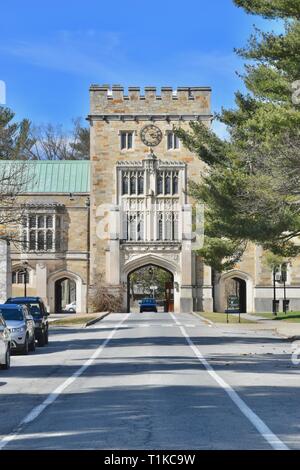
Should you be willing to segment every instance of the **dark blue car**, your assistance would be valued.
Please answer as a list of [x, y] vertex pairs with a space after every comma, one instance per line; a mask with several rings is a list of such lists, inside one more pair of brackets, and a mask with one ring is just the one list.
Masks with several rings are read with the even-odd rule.
[[157, 301], [153, 298], [144, 298], [140, 303], [140, 313], [147, 312], [157, 312]]

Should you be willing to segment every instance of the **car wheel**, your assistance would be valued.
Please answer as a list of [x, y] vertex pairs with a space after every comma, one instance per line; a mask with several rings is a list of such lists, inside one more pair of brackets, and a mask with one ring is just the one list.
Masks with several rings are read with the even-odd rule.
[[45, 335], [43, 332], [40, 337], [39, 335], [38, 341], [38, 345], [39, 347], [43, 347], [45, 344]]
[[0, 368], [5, 370], [9, 370], [10, 368], [10, 348], [8, 347], [6, 352], [5, 359], [5, 363], [2, 365], [0, 365]]
[[49, 334], [48, 329], [47, 329], [44, 336], [45, 340], [45, 345], [48, 345], [49, 341]]
[[29, 345], [28, 336], [26, 336], [24, 345], [22, 349], [22, 354], [24, 355], [28, 355], [29, 349]]
[[29, 346], [29, 350], [33, 352], [36, 350], [35, 337], [34, 335], [32, 341]]

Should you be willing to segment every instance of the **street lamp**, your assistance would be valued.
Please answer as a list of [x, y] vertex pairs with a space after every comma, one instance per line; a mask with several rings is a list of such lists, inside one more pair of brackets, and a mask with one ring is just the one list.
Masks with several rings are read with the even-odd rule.
[[274, 266], [273, 271], [273, 306], [272, 311], [273, 309], [273, 315], [276, 316], [277, 316], [277, 306], [276, 289], [276, 280], [277, 282], [276, 276], [279, 270], [279, 266]]
[[24, 296], [27, 297], [27, 279], [28, 269], [28, 265], [29, 265], [27, 261], [23, 262], [23, 264], [24, 272], [23, 270], [24, 280]]
[[148, 272], [152, 279], [154, 272], [152, 266], [150, 266]]

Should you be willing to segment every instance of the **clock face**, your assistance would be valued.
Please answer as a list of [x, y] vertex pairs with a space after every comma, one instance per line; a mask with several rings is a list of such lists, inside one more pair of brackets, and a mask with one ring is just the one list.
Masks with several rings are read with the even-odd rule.
[[142, 142], [146, 145], [150, 147], [156, 146], [159, 145], [162, 140], [163, 136], [162, 132], [161, 131], [157, 126], [153, 125], [147, 125], [141, 130], [141, 134], [140, 134]]

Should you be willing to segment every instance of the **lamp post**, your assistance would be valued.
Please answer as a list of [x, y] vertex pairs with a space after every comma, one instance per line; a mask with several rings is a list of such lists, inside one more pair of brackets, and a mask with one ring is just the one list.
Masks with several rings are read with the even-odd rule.
[[24, 271], [23, 270], [24, 277], [24, 297], [27, 297], [27, 279], [28, 267], [28, 263], [26, 260], [24, 263], [23, 261], [23, 265]]
[[[150, 281], [150, 288], [151, 288], [153, 277], [154, 271], [152, 267], [153, 266], [150, 266], [148, 272], [151, 278]], [[152, 291], [152, 298], [154, 298], [154, 291]]]
[[287, 265], [285, 262], [282, 266], [281, 271], [281, 281], [283, 282], [284, 292], [283, 308], [284, 314], [287, 314], [287, 304], [288, 304], [286, 296], [286, 291], [287, 273]]

